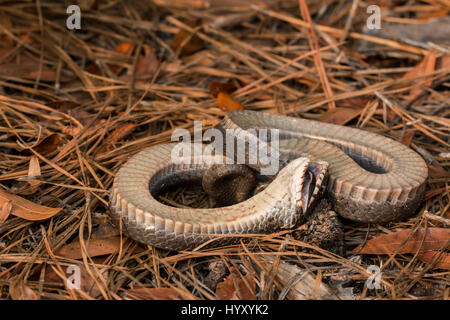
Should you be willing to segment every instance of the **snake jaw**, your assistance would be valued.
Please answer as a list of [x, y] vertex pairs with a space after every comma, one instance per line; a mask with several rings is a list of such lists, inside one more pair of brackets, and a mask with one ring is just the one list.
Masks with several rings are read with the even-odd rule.
[[302, 212], [305, 213], [317, 197], [323, 192], [324, 188], [323, 184], [326, 174], [328, 166], [328, 163], [321, 161], [316, 161], [314, 162], [309, 162], [307, 169], [305, 172], [302, 189], [302, 195], [301, 202]]
[[293, 203], [297, 211], [301, 211], [301, 214], [305, 214], [310, 206], [323, 190], [322, 184], [325, 178], [328, 166], [328, 163], [321, 161], [312, 161], [307, 158], [297, 158], [288, 165], [292, 168], [292, 186], [291, 192]]

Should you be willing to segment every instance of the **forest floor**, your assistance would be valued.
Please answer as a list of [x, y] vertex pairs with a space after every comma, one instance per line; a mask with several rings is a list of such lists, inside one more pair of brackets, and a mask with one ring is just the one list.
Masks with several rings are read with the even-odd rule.
[[[77, 11], [66, 12], [70, 1], [0, 1], [0, 299], [429, 299], [448, 299], [450, 294], [450, 183], [450, 107], [449, 5], [447, 1], [375, 1], [352, 0], [295, 1], [255, 0], [246, 2], [231, 0], [80, 1], [80, 29], [70, 29], [77, 26]], [[179, 127], [192, 131], [194, 121], [201, 121], [204, 130], [216, 126], [229, 109], [255, 110], [327, 122], [362, 129], [397, 140], [420, 154], [428, 164], [429, 175], [422, 204], [407, 220], [380, 225], [359, 223], [343, 219], [344, 253], [336, 254], [295, 237], [297, 229], [246, 238], [234, 245], [177, 252], [158, 249], [132, 241], [111, 224], [108, 208], [109, 192], [116, 172], [132, 155], [149, 146], [170, 142], [173, 131]], [[162, 195], [170, 204], [208, 207], [211, 202], [200, 187], [194, 186]], [[69, 287], [78, 273], [81, 277], [78, 289]]]

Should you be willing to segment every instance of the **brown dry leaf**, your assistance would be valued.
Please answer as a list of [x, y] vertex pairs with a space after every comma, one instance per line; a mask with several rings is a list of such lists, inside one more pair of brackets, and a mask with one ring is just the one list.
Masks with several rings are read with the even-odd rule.
[[81, 132], [81, 128], [79, 127], [67, 126], [65, 126], [61, 128], [61, 132], [64, 134], [70, 135], [72, 136], [76, 136]]
[[438, 18], [446, 17], [448, 15], [449, 11], [448, 9], [441, 8], [438, 10], [429, 12], [427, 11], [416, 11], [417, 16], [419, 20], [427, 21], [431, 19]]
[[93, 62], [86, 68], [86, 72], [96, 75], [100, 75], [101, 73], [101, 71], [97, 64], [94, 62]]
[[127, 123], [117, 128], [109, 135], [105, 138], [104, 147], [106, 147], [110, 146], [114, 144], [118, 141], [124, 138], [133, 132], [136, 126], [135, 124], [131, 123]]
[[399, 248], [400, 244], [411, 234], [412, 230], [406, 229], [388, 234], [384, 234], [374, 238], [359, 246], [353, 250], [353, 253], [366, 254], [384, 254], [405, 253], [415, 253], [420, 249], [421, 252], [440, 249], [450, 240], [450, 229], [442, 228], [430, 228], [426, 230], [426, 235], [423, 228], [419, 228], [405, 243], [401, 248]]
[[19, 281], [18, 281], [11, 285], [10, 284], [9, 291], [10, 295], [13, 300], [38, 300], [38, 298], [36, 294], [31, 288]]
[[[49, 82], [55, 82], [57, 79], [57, 74], [56, 70], [50, 69], [47, 66], [43, 65], [41, 70], [39, 70], [40, 67], [38, 62], [27, 59], [25, 59], [19, 63], [5, 63], [0, 65], [0, 73], [4, 76], [24, 79], [31, 80], [36, 80], [39, 74], [40, 81]], [[73, 77], [70, 77], [65, 74], [59, 74], [59, 81], [62, 82], [70, 81]]]
[[[36, 152], [43, 154], [47, 154], [52, 152], [56, 150], [60, 142], [60, 137], [57, 133], [53, 133], [46, 137], [41, 139], [38, 142], [33, 148]], [[27, 148], [23, 148], [22, 146], [18, 146], [16, 149], [19, 151], [23, 152], [25, 154], [30, 155], [34, 154]]]
[[211, 7], [211, 0], [154, 0], [154, 3], [159, 6], [172, 8], [183, 9], [188, 9], [190, 10], [194, 8], [195, 9], [206, 9]]
[[353, 97], [355, 98], [350, 98], [339, 101], [338, 107], [345, 107], [358, 109], [359, 108], [363, 108], [370, 102], [372, 102], [373, 101], [366, 98], [360, 97]]
[[[405, 74], [401, 79], [408, 79], [427, 74], [432, 73], [435, 69], [437, 54], [434, 52], [430, 51], [419, 64]], [[420, 93], [422, 89], [420, 88], [419, 84], [430, 87], [432, 83], [432, 78], [424, 78], [426, 79], [415, 80], [415, 85], [411, 87], [409, 94], [408, 99], [413, 99], [416, 95]]]
[[183, 299], [179, 292], [172, 288], [134, 288], [125, 291], [127, 296], [128, 297], [133, 299], [144, 300], [179, 300]]
[[[135, 47], [131, 42], [125, 42], [123, 43], [122, 43], [115, 48], [114, 51], [117, 52], [121, 53], [127, 56], [130, 56], [132, 53]], [[118, 65], [112, 65], [111, 64], [110, 69], [114, 74], [119, 74], [123, 69], [123, 67]]]
[[432, 269], [445, 269], [450, 270], [450, 254], [446, 253], [442, 253], [442, 254], [438, 251], [427, 251], [419, 254], [418, 257], [421, 261], [427, 263], [431, 263], [434, 261], [435, 257], [440, 255], [440, 256], [434, 264]]
[[[1, 12], [0, 17], [0, 24], [5, 28], [8, 30], [12, 30], [13, 25], [10, 18], [7, 14]], [[14, 39], [2, 31], [0, 34], [0, 42], [5, 46], [10, 48], [14, 46]]]
[[400, 142], [405, 145], [405, 146], [410, 147], [411, 143], [415, 133], [415, 131], [410, 131], [405, 133]]
[[55, 133], [48, 136], [40, 141], [37, 146], [34, 147], [34, 150], [38, 152], [43, 154], [50, 153], [56, 150], [61, 140], [59, 135]]
[[336, 107], [338, 108], [328, 110], [328, 111], [323, 114], [320, 119], [321, 121], [330, 123], [334, 124], [343, 125], [355, 118], [361, 113], [361, 109], [342, 107]]
[[[246, 282], [250, 285], [251, 289], [248, 288], [245, 282], [241, 277], [239, 273], [233, 268], [231, 268], [231, 272], [229, 276], [222, 282], [217, 285], [216, 290], [216, 294], [218, 299], [225, 300], [255, 300], [256, 298], [254, 293], [256, 289], [256, 283], [249, 273], [245, 276]], [[237, 289], [235, 286], [235, 281], [237, 285]]]
[[243, 110], [244, 108], [241, 104], [236, 101], [227, 93], [223, 92], [219, 92], [217, 96], [217, 103], [220, 108], [221, 109], [225, 111], [238, 110]]
[[5, 203], [11, 202], [12, 205], [11, 214], [22, 218], [28, 220], [35, 221], [47, 219], [53, 216], [59, 212], [63, 208], [52, 208], [36, 204], [19, 196], [10, 193], [0, 189], [0, 207], [3, 207]]
[[[29, 165], [28, 176], [29, 178], [40, 177], [41, 175], [41, 169], [39, 163], [39, 159], [37, 156], [33, 155], [34, 156], [31, 156]], [[31, 187], [35, 187], [39, 185], [41, 181], [34, 179], [29, 179], [25, 181], [30, 184]]]
[[[93, 257], [105, 255], [112, 254], [120, 250], [120, 237], [111, 237], [109, 238], [100, 238], [90, 239], [89, 241], [85, 241], [87, 251], [87, 255], [92, 258]], [[64, 246], [55, 253], [56, 255], [61, 256], [72, 259], [82, 259], [83, 255], [82, 254], [81, 244], [79, 240], [75, 240], [75, 241], [71, 243]]]
[[[95, 280], [100, 283], [102, 283], [101, 277], [107, 281], [108, 276], [108, 272], [107, 268], [103, 268], [97, 267], [98, 273], [93, 266], [88, 267], [95, 279], [93, 279], [89, 273], [84, 265], [76, 265], [79, 267], [80, 277], [80, 286], [79, 290], [83, 291], [92, 297], [98, 296], [101, 292]], [[45, 272], [44, 279], [46, 283], [65, 284], [65, 279], [61, 278], [51, 267], [47, 267]], [[67, 279], [74, 274], [72, 270], [70, 272], [66, 269], [69, 267], [61, 265], [61, 268]], [[93, 262], [97, 264], [104, 264], [104, 259], [93, 258]]]
[[226, 92], [224, 93], [230, 94], [237, 90], [237, 88], [233, 83], [211, 82], [209, 88], [211, 95], [213, 95], [215, 98], [221, 92]]
[[78, 0], [77, 2], [82, 10], [98, 10], [98, 0]]
[[136, 83], [141, 83], [145, 80], [151, 80], [153, 77], [159, 66], [159, 63], [152, 49], [148, 45], [144, 45], [143, 48], [145, 52], [145, 55], [139, 57], [136, 68], [135, 79], [136, 77]]
[[4, 222], [7, 219], [11, 212], [12, 208], [12, 201], [7, 201], [9, 202], [5, 202], [1, 208], [0, 213], [0, 224]]
[[38, 300], [37, 294], [29, 287], [25, 285], [22, 285], [22, 300]]
[[82, 268], [81, 269], [81, 286], [80, 290], [81, 290], [89, 294], [90, 296], [95, 297], [101, 294], [101, 292], [96, 282], [96, 280], [101, 283], [102, 282], [101, 278], [102, 276], [105, 281], [108, 279], [108, 269], [106, 268], [98, 268], [98, 272], [92, 267], [90, 267], [90, 272], [94, 275], [95, 281], [88, 273], [86, 268], [84, 267]]
[[440, 60], [440, 69], [443, 69], [450, 68], [450, 54], [448, 54], [443, 56], [442, 56]]
[[[171, 47], [177, 54], [179, 51], [179, 56], [191, 54], [204, 48], [204, 44], [202, 39], [200, 39], [197, 35], [193, 35], [189, 32], [181, 28], [175, 36], [172, 42]], [[189, 21], [184, 24], [192, 28], [195, 28], [201, 25], [201, 23], [197, 21]]]

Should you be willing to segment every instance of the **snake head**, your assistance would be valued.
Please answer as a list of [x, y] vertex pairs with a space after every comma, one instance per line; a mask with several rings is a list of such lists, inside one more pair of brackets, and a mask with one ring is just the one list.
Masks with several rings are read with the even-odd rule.
[[292, 161], [288, 166], [291, 167], [292, 173], [291, 196], [292, 194], [293, 203], [297, 210], [301, 211], [302, 215], [306, 213], [308, 209], [314, 201], [323, 191], [325, 187], [324, 181], [329, 163], [322, 161], [312, 161], [307, 158], [299, 158]]

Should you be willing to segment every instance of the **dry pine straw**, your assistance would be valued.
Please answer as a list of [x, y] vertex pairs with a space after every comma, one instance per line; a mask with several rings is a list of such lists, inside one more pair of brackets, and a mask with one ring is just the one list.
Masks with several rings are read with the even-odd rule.
[[[72, 299], [119, 299], [132, 296], [130, 288], [172, 288], [179, 298], [215, 299], [215, 291], [203, 285], [212, 263], [220, 262], [224, 267], [222, 278], [231, 270], [254, 284], [253, 298], [276, 299], [287, 286], [275, 276], [278, 265], [288, 262], [312, 272], [319, 285], [321, 281], [332, 287], [339, 283], [353, 288], [357, 299], [449, 299], [449, 272], [419, 260], [415, 254], [372, 255], [352, 255], [351, 250], [368, 239], [398, 230], [437, 227], [448, 228], [449, 190], [448, 178], [449, 156], [449, 59], [443, 46], [427, 47], [374, 37], [362, 32], [367, 3], [360, 1], [332, 1], [284, 1], [281, 6], [274, 1], [253, 1], [247, 6], [234, 1], [212, 1], [209, 9], [202, 7], [205, 2], [195, 2], [187, 9], [183, 1], [170, 2], [159, 0], [154, 3], [137, 1], [111, 1], [93, 1], [82, 8], [82, 30], [74, 32], [65, 29], [65, 6], [59, 1], [18, 2], [0, 5], [0, 180], [1, 188], [43, 206], [63, 208], [60, 213], [45, 221], [32, 222], [11, 216], [0, 224], [0, 298]], [[192, 129], [194, 119], [203, 121], [204, 129], [214, 126], [225, 113], [208, 89], [212, 82], [227, 82], [237, 87], [231, 97], [246, 109], [277, 113], [343, 124], [382, 134], [406, 144], [421, 154], [429, 164], [430, 172], [425, 199], [417, 215], [406, 221], [384, 225], [367, 225], [345, 221], [346, 256], [340, 257], [292, 238], [289, 232], [256, 236], [249, 242], [227, 247], [175, 253], [144, 246], [122, 237], [113, 253], [100, 257], [84, 247], [88, 241], [115, 234], [107, 226], [107, 192], [119, 167], [133, 154], [149, 146], [168, 142], [175, 127]], [[442, 16], [449, 8], [447, 1], [382, 1], [386, 16], [402, 23], [415, 23], [433, 16]], [[86, 285], [80, 290], [69, 290], [57, 279], [64, 278], [65, 267], [71, 263], [83, 267]], [[167, 196], [169, 200], [192, 206], [209, 206], [209, 200], [198, 190], [181, 190]], [[364, 286], [367, 265], [383, 265], [382, 290], [369, 290]], [[68, 243], [82, 244], [81, 256], [72, 258], [55, 254]], [[382, 47], [377, 56], [357, 51], [358, 40]], [[30, 162], [39, 163], [40, 175], [29, 174]]]

